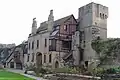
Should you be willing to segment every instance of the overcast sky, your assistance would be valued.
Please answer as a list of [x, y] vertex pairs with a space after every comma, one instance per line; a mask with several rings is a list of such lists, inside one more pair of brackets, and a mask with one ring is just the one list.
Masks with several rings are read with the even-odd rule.
[[27, 40], [28, 36], [31, 31], [32, 20], [35, 16], [38, 23], [38, 27], [39, 27], [41, 22], [46, 21], [48, 18], [49, 12], [52, 8], [53, 10], [55, 20], [66, 16], [72, 14], [74, 14], [75, 18], [78, 18], [78, 8], [91, 2], [93, 2], [101, 4], [105, 6], [109, 7], [109, 12], [108, 25], [107, 30], [108, 28], [108, 37], [120, 37], [120, 28], [119, 24], [120, 20], [120, 1], [118, 0], [0, 0], [0, 43], [8, 44], [13, 43], [20, 44], [23, 40]]

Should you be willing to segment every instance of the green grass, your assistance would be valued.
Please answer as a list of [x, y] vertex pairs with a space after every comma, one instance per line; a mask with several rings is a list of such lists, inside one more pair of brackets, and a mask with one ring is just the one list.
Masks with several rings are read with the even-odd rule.
[[10, 72], [4, 70], [0, 70], [0, 80], [35, 80], [30, 78], [29, 78], [19, 74]]

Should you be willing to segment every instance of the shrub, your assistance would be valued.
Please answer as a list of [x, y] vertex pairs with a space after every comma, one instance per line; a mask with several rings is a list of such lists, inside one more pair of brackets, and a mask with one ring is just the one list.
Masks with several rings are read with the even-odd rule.
[[42, 76], [48, 72], [49, 70], [45, 68], [39, 67], [37, 67], [31, 63], [28, 67], [28, 65], [25, 65], [26, 70], [25, 73], [27, 73], [27, 71], [34, 71], [37, 77], [38, 76]]
[[53, 70], [55, 73], [79, 73], [79, 69], [78, 71], [77, 68], [63, 67], [65, 68], [57, 68]]
[[40, 74], [38, 73], [46, 74], [47, 73], [47, 69], [40, 67], [37, 68], [36, 66], [34, 69], [34, 72]]
[[103, 68], [97, 68], [93, 69], [91, 73], [93, 74], [91, 75], [95, 75], [100, 76], [104, 74], [106, 70]]
[[80, 71], [75, 68], [68, 68], [71, 74], [72, 73], [80, 73], [78, 72]]
[[109, 68], [111, 69], [107, 69], [106, 72], [108, 74], [112, 74], [116, 73], [116, 72], [114, 68]]
[[31, 63], [29, 64], [31, 65], [27, 65], [26, 63], [25, 68], [27, 71], [34, 71], [35, 69], [35, 65]]
[[107, 74], [113, 74], [120, 73], [120, 69], [118, 68], [111, 68], [107, 69], [101, 68], [95, 68], [92, 72], [94, 75], [98, 75], [99, 76]]
[[39, 73], [39, 77], [43, 77], [44, 75], [41, 73]]
[[47, 73], [47, 70], [41, 67], [40, 69], [39, 67], [39, 72], [43, 74]]

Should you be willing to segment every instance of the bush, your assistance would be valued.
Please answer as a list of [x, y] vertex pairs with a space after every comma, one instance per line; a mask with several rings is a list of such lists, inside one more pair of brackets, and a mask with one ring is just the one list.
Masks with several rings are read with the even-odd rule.
[[70, 73], [80, 73], [78, 72], [80, 71], [75, 68], [69, 68]]
[[109, 68], [111, 69], [107, 69], [106, 72], [108, 74], [112, 74], [116, 73], [116, 72], [114, 68]]
[[120, 68], [111, 68], [107, 69], [101, 68], [95, 68], [92, 72], [93, 75], [98, 75], [99, 76], [107, 74], [113, 74], [120, 73]]
[[39, 73], [39, 77], [43, 77], [44, 75], [41, 73]]
[[55, 73], [79, 73], [79, 69], [78, 71], [77, 68], [63, 67], [65, 68], [57, 68], [53, 70]]
[[93, 69], [91, 73], [93, 74], [91, 75], [95, 75], [100, 76], [104, 74], [106, 70], [103, 68], [97, 68]]
[[27, 74], [27, 71], [34, 71], [37, 77], [38, 76], [42, 76], [47, 73], [50, 73], [52, 71], [46, 68], [41, 67], [37, 67], [31, 63], [28, 67], [28, 65], [25, 65], [25, 69], [26, 69], [24, 73]]
[[35, 65], [31, 63], [30, 63], [29, 67], [26, 63], [25, 68], [27, 71], [34, 71], [35, 69]]
[[39, 72], [43, 74], [47, 73], [47, 70], [41, 67], [40, 69], [39, 67]]
[[46, 74], [47, 73], [47, 69], [40, 67], [39, 68], [35, 67], [34, 70], [35, 73], [39, 73]]

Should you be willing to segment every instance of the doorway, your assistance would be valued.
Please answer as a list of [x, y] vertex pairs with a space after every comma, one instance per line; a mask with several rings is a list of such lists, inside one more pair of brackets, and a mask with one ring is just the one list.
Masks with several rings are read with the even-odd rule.
[[10, 62], [10, 68], [14, 68], [14, 62]]
[[55, 63], [55, 68], [59, 68], [59, 64], [57, 60]]
[[42, 53], [37, 53], [36, 58], [37, 67], [42, 66]]

